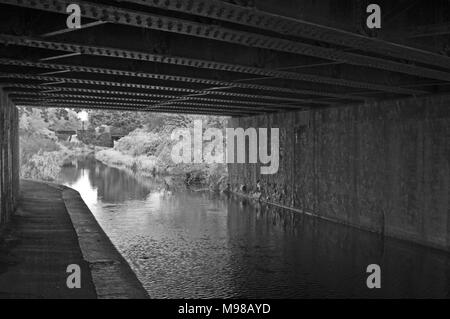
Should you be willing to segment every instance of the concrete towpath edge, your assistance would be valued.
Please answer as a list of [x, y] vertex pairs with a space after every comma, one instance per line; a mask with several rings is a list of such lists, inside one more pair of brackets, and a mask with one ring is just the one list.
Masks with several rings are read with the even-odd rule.
[[57, 188], [62, 191], [62, 197], [68, 213], [72, 222], [78, 238], [79, 244], [83, 257], [89, 266], [97, 295], [98, 299], [148, 299], [149, 295], [142, 285], [129, 265], [113, 244], [96, 220], [92, 213], [83, 200], [80, 194], [75, 190], [66, 186], [51, 183], [47, 183], [49, 186]]

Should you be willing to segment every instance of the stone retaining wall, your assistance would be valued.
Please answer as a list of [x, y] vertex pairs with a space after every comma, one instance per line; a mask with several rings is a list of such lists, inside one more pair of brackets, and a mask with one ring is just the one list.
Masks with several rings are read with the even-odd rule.
[[423, 98], [376, 102], [369, 104], [240, 118], [234, 118], [229, 121], [229, 127], [280, 127], [280, 167], [275, 175], [260, 175], [259, 164], [229, 164], [230, 185], [232, 190], [258, 196], [265, 201], [293, 208], [342, 223], [435, 247], [450, 250], [449, 178], [450, 134], [450, 96], [436, 96]]

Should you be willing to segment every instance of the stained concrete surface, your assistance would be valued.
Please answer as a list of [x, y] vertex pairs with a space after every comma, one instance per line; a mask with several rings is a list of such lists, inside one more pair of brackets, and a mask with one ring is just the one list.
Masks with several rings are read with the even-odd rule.
[[16, 207], [18, 197], [19, 183], [19, 139], [18, 128], [19, 130], [18, 110], [10, 101], [0, 87], [0, 228], [7, 224]]
[[[126, 262], [109, 240], [77, 192], [62, 186], [29, 181], [21, 181], [21, 195], [18, 208], [10, 223], [0, 236], [0, 298], [147, 298], [148, 295]], [[65, 271], [70, 264], [78, 264], [81, 269], [81, 289], [69, 289], [65, 283], [69, 274]]]
[[280, 128], [280, 156], [278, 173], [271, 175], [260, 175], [260, 164], [228, 164], [228, 170], [231, 191], [240, 193], [243, 188], [246, 195], [260, 194], [261, 200], [308, 213], [319, 217], [424, 245], [450, 251], [449, 172], [450, 94], [370, 103], [330, 108], [238, 118], [229, 120], [228, 127], [259, 128]]

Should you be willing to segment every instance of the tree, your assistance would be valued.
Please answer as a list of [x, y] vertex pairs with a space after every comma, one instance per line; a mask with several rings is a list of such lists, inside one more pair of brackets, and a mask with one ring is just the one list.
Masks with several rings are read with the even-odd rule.
[[48, 110], [47, 118], [49, 123], [49, 128], [54, 131], [75, 131], [81, 129], [81, 122], [78, 117], [77, 113], [71, 109], [59, 109], [53, 108]]
[[35, 108], [21, 108], [20, 113], [19, 129], [21, 134], [25, 134], [29, 136], [33, 135], [42, 136], [46, 137], [53, 138], [54, 135], [52, 133], [49, 129], [49, 123], [44, 119], [43, 114], [41, 109]]
[[143, 112], [117, 111], [101, 110], [96, 110], [89, 112], [89, 123], [92, 129], [102, 125], [106, 125], [115, 127], [121, 130], [125, 135], [132, 131], [143, 126], [146, 122], [151, 116], [149, 113]]

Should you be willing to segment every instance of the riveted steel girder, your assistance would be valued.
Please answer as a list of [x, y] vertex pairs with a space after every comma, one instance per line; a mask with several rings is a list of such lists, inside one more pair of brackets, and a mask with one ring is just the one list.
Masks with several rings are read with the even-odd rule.
[[[106, 6], [78, 0], [83, 16], [94, 19], [116, 23], [176, 33], [254, 47], [310, 56], [337, 61], [349, 64], [374, 68], [407, 74], [417, 76], [450, 81], [450, 74], [420, 66], [415, 66], [385, 59], [346, 52], [337, 49], [321, 47], [303, 43], [255, 33], [226, 28], [216, 25], [206, 24], [160, 15], [151, 14], [117, 7]], [[0, 2], [60, 13], [66, 14], [66, 6], [73, 2], [70, 0], [43, 0], [39, 1], [33, 0], [0, 0]]]
[[137, 103], [148, 103], [148, 104], [161, 102], [160, 100], [138, 99], [130, 98], [110, 97], [106, 96], [84, 95], [64, 94], [54, 93], [50, 93], [15, 91], [7, 91], [9, 97], [14, 98], [21, 97], [33, 100], [37, 100], [50, 99], [54, 98], [57, 99], [59, 98], [74, 99], [91, 100], [103, 102], [106, 101], [119, 101]]
[[[226, 112], [252, 113], [256, 114], [262, 112], [255, 108], [248, 107], [246, 108], [241, 108], [240, 106], [220, 105], [216, 105], [200, 103], [183, 103], [179, 102], [166, 105], [162, 106], [145, 103], [141, 103], [100, 101], [95, 101], [83, 99], [49, 98], [42, 98], [16, 97], [11, 100], [20, 102], [24, 101], [48, 103], [54, 103], [52, 104], [60, 103], [60, 105], [75, 104], [83, 103], [82, 104], [102, 106], [102, 105], [111, 106], [120, 106], [133, 107], [140, 108], [146, 110], [169, 109], [173, 108], [178, 106], [181, 109], [199, 108], [204, 109], [214, 110], [216, 109], [220, 111], [222, 110]], [[266, 111], [276, 111], [270, 109]]]
[[176, 98], [179, 96], [173, 95], [169, 95], [148, 93], [129, 91], [102, 90], [81, 88], [75, 87], [52, 86], [38, 85], [18, 83], [3, 83], [2, 85], [4, 90], [8, 92], [12, 89], [16, 89], [37, 90], [42, 91], [37, 93], [48, 91], [57, 92], [65, 92], [88, 93], [100, 95], [110, 95], [133, 96], [147, 98], [160, 98], [167, 99]]
[[[16, 99], [14, 98], [30, 101], [34, 101], [55, 102], [59, 101], [65, 103], [72, 103], [82, 101], [89, 104], [106, 105], [120, 105], [129, 104], [135, 106], [158, 108], [162, 107], [161, 101], [155, 100], [145, 100], [124, 98], [120, 99], [115, 97], [105, 99], [104, 97], [80, 95], [57, 94], [51, 93], [41, 93], [29, 94], [21, 92], [8, 92], [8, 94], [11, 98]], [[169, 102], [164, 102], [164, 106], [168, 105], [187, 106], [197, 106], [214, 108], [227, 110], [230, 109], [249, 110], [250, 112], [257, 113], [258, 111], [278, 111], [283, 109], [283, 106], [277, 105], [266, 106], [260, 105], [256, 105], [252, 106], [236, 104], [218, 104], [194, 102]]]
[[[262, 99], [278, 101], [295, 102], [301, 103], [305, 100], [301, 99], [258, 95], [254, 95], [239, 93], [232, 93], [213, 90], [197, 90], [184, 88], [150, 85], [135, 83], [116, 82], [91, 80], [85, 79], [61, 77], [26, 74], [22, 74], [0, 73], [0, 78], [11, 79], [29, 80], [53, 82], [60, 84], [64, 83], [75, 84], [81, 84], [103, 86], [110, 86], [146, 90], [179, 92], [191, 94], [214, 95], [255, 99]], [[5, 83], [9, 83], [11, 81], [6, 79]], [[178, 96], [183, 98], [186, 96]]]
[[301, 81], [332, 85], [387, 92], [408, 95], [417, 95], [427, 93], [423, 91], [400, 88], [392, 86], [350, 80], [338, 78], [334, 78], [316, 75], [268, 69], [203, 60], [180, 57], [168, 56], [136, 51], [105, 47], [99, 47], [69, 43], [65, 43], [46, 41], [39, 39], [0, 34], [0, 43], [32, 47], [70, 52], [77, 52], [82, 54], [104, 56], [162, 63], [166, 63], [185, 66], [243, 73]]
[[[353, 96], [346, 94], [337, 94], [308, 90], [299, 90], [277, 87], [241, 83], [237, 82], [230, 82], [206, 79], [169, 75], [149, 73], [128, 71], [113, 69], [72, 65], [64, 64], [57, 64], [38, 62], [17, 60], [13, 59], [0, 58], [0, 64], [9, 65], [29, 67], [34, 67], [65, 71], [67, 70], [77, 72], [94, 73], [142, 78], [163, 80], [181, 82], [206, 84], [216, 86], [230, 86], [238, 88], [253, 90], [258, 90], [278, 92], [294, 94], [313, 95], [321, 95], [345, 99], [355, 100]], [[326, 103], [317, 100], [307, 99], [303, 99], [304, 103], [321, 104]], [[299, 98], [298, 101], [300, 102], [303, 100]]]
[[358, 34], [318, 24], [295, 18], [282, 16], [261, 11], [254, 8], [248, 8], [235, 5], [223, 1], [215, 0], [140, 0], [119, 0], [115, 2], [126, 1], [146, 6], [191, 14], [234, 23], [274, 32], [281, 34], [321, 41], [341, 46], [344, 46], [364, 51], [376, 53], [385, 56], [389, 56], [404, 60], [404, 59], [440, 67], [450, 68], [450, 58], [443, 55], [412, 47], [391, 42], [376, 38], [371, 38]]
[[[64, 103], [64, 107], [70, 108], [81, 109], [90, 109], [113, 110], [147, 112], [169, 113], [202, 114], [208, 115], [227, 116], [245, 116], [255, 114], [253, 113], [243, 112], [227, 110], [223, 110], [217, 111], [213, 109], [195, 108], [178, 108], [180, 107], [168, 108], [146, 109], [137, 107], [127, 106], [118, 106], [106, 105], [101, 107], [94, 105], [81, 102], [82, 103], [74, 103], [72, 104]], [[18, 106], [25, 106], [43, 108], [60, 108], [62, 104], [54, 103], [38, 103], [31, 101], [23, 101], [17, 100], [13, 102]]]
[[[43, 92], [63, 92], [86, 93], [95, 94], [99, 97], [116, 95], [125, 96], [129, 96], [147, 98], [177, 99], [181, 97], [186, 100], [196, 100], [208, 102], [217, 102], [217, 99], [201, 98], [197, 96], [185, 96], [167, 95], [128, 91], [104, 90], [81, 88], [77, 87], [55, 86], [35, 85], [31, 84], [15, 83], [4, 83], [2, 84], [4, 91], [9, 92], [13, 89], [36, 90]], [[260, 102], [244, 101], [239, 102], [251, 103], [260, 104]], [[281, 104], [284, 107], [289, 107], [289, 105]], [[29, 91], [24, 92], [29, 94]], [[234, 99], [229, 101], [235, 101]], [[292, 106], [296, 108], [298, 106]]]
[[[17, 91], [7, 91], [10, 97], [21, 96], [34, 96], [43, 97], [66, 98], [75, 98], [106, 101], [104, 100], [122, 101], [148, 103], [159, 103], [163, 102], [167, 104], [171, 104], [171, 101], [155, 100], [151, 100], [144, 98], [139, 98], [108, 96], [72, 94], [41, 92]], [[268, 103], [257, 102], [249, 101], [235, 100], [215, 99], [211, 99], [192, 96], [187, 96], [182, 100], [205, 102], [213, 104], [216, 103], [222, 103], [223, 105], [227, 105], [227, 103], [232, 103], [235, 105], [239, 105], [240, 108], [253, 108], [258, 107], [264, 109], [270, 109], [274, 110], [288, 108], [298, 109], [298, 106], [292, 105]], [[178, 99], [178, 96], [170, 96], [169, 99]], [[102, 93], [105, 95], [108, 93]]]

